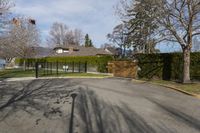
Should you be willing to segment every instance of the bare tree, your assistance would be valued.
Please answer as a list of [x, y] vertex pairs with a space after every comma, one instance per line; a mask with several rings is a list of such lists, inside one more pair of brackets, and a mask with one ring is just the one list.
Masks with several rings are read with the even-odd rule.
[[127, 33], [127, 31], [128, 33], [127, 28], [125, 24], [121, 24], [119, 25], [118, 25], [114, 28], [112, 33], [107, 35], [107, 38], [112, 42], [117, 45], [121, 48], [121, 52], [123, 57], [125, 56], [125, 52], [127, 47], [129, 47], [129, 42]]
[[47, 41], [51, 47], [54, 47], [56, 45], [60, 45], [64, 46], [69, 45], [80, 45], [83, 40], [83, 36], [82, 31], [78, 29], [72, 30], [69, 29], [68, 26], [62, 23], [55, 22], [52, 26], [49, 34], [49, 39], [48, 37]]
[[[31, 58], [35, 56], [36, 52], [35, 50], [34, 52], [34, 47], [38, 46], [40, 42], [40, 39], [39, 32], [35, 25], [29, 22], [29, 20], [25, 18], [17, 18], [18, 23], [12, 23], [10, 26], [10, 30], [8, 34], [7, 34], [3, 37], [1, 37], [0, 46], [0, 53], [2, 57], [6, 60], [8, 64], [12, 61], [12, 59], [16, 57], [23, 58]], [[24, 60], [24, 67], [26, 62]]]
[[12, 46], [13, 49], [14, 47], [17, 56], [23, 58], [27, 58], [31, 57], [33, 53], [31, 51], [30, 53], [30, 48], [34, 47], [39, 45], [40, 41], [39, 30], [38, 32], [37, 26], [31, 23], [25, 18], [21, 18], [19, 19], [20, 23], [19, 25], [13, 25], [11, 26], [11, 30], [9, 34], [10, 41]]
[[[0, 57], [5, 59], [7, 61], [5, 62], [10, 62], [12, 60], [13, 56], [13, 52], [9, 51], [8, 48], [9, 42], [8, 44], [8, 39], [5, 34], [7, 33], [5, 33], [7, 26], [8, 28], [9, 22], [8, 18], [10, 9], [13, 5], [13, 3], [9, 0], [0, 0]], [[3, 52], [6, 51], [8, 52]]]
[[69, 30], [65, 35], [64, 41], [64, 45], [76, 45], [75, 42], [75, 38], [74, 34], [72, 30]]
[[[128, 16], [129, 22], [131, 22], [131, 20], [130, 16], [136, 16], [132, 18], [134, 20], [137, 16], [134, 11], [138, 8], [138, 4], [142, 5], [139, 7], [140, 14], [138, 14], [144, 16], [139, 18], [141, 19], [136, 19], [139, 24], [141, 24], [141, 22], [147, 22], [145, 28], [141, 28], [144, 29], [148, 28], [147, 29], [151, 27], [151, 25], [147, 25], [152, 22], [157, 25], [156, 29], [159, 33], [155, 35], [150, 32], [149, 36], [158, 37], [160, 38], [158, 42], [163, 41], [169, 41], [174, 43], [172, 44], [178, 44], [181, 46], [183, 53], [183, 75], [182, 82], [185, 83], [190, 82], [190, 55], [191, 49], [193, 45], [193, 41], [194, 37], [200, 35], [200, 1], [198, 0], [132, 0], [130, 1], [132, 2], [123, 4], [130, 9], [126, 15]], [[141, 36], [142, 37], [136, 37], [136, 39], [145, 39], [145, 38]], [[147, 12], [145, 11], [151, 11], [149, 12], [154, 14], [146, 14]], [[154, 40], [152, 41], [156, 41], [158, 40]]]
[[50, 31], [49, 34], [50, 35], [48, 41], [49, 44], [50, 42], [50, 45], [65, 45], [65, 37], [68, 31], [69, 30], [67, 26], [62, 23], [59, 23], [55, 22], [52, 26]]
[[14, 6], [12, 2], [9, 0], [0, 0], [0, 33], [2, 34], [4, 32], [5, 28], [9, 22], [8, 19], [8, 14], [10, 10], [11, 7]]
[[75, 44], [81, 45], [83, 42], [84, 38], [82, 30], [78, 29], [75, 29], [73, 35], [74, 33], [74, 40]]
[[9, 11], [9, 10], [13, 5], [14, 4], [10, 1], [12, 0], [0, 0], [0, 15], [3, 15]]
[[1, 36], [0, 41], [0, 57], [4, 59], [5, 59], [6, 63], [10, 63], [15, 56], [16, 58], [16, 55], [14, 51], [12, 50], [14, 50], [11, 46], [10, 39], [9, 41], [10, 38], [6, 36]]
[[156, 17], [157, 15], [157, 21], [160, 25], [163, 36], [168, 37], [167, 40], [170, 41], [176, 42], [181, 46], [183, 53], [183, 80], [182, 78], [183, 83], [191, 82], [190, 81], [190, 55], [191, 49], [193, 45], [193, 38], [196, 36], [200, 35], [200, 1], [198, 0], [157, 0], [156, 2], [155, 0], [155, 5], [157, 8]]

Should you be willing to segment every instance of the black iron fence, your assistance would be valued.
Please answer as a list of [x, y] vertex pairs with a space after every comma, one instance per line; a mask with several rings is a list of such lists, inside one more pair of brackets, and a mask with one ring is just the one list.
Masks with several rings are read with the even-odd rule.
[[28, 70], [35, 70], [35, 73], [36, 77], [53, 76], [57, 76], [62, 75], [64, 76], [65, 74], [72, 73], [87, 73], [87, 66], [88, 66], [87, 62], [69, 62], [71, 63], [67, 62], [41, 62], [29, 63], [27, 62], [25, 66], [25, 69]]

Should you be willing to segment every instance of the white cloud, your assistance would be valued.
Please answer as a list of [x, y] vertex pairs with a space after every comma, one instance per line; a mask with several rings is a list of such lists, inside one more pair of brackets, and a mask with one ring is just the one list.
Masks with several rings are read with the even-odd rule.
[[15, 13], [24, 15], [36, 19], [38, 25], [42, 32], [43, 36], [46, 36], [52, 23], [56, 21], [65, 23], [69, 26], [73, 28], [78, 28], [82, 29], [85, 33], [90, 33], [93, 39], [93, 42], [99, 46], [103, 43], [107, 41], [105, 37], [107, 33], [111, 32], [113, 27], [117, 24], [119, 23], [116, 16], [114, 16], [114, 10], [113, 6], [116, 5], [118, 0], [28, 0], [30, 1], [24, 0], [15, 0], [16, 2], [16, 6], [13, 10], [15, 11]]

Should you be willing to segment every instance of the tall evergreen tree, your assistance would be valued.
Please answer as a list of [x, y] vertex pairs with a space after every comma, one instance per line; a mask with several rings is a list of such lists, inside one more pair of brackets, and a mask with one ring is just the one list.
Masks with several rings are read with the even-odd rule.
[[90, 35], [86, 34], [85, 39], [85, 47], [93, 47], [93, 45], [92, 41], [89, 36]]
[[89, 47], [93, 47], [93, 43], [91, 39], [90, 39], [89, 43]]
[[131, 19], [127, 22], [130, 28], [129, 29], [129, 35], [132, 39], [133, 44], [137, 46], [138, 46], [139, 50], [145, 53], [149, 53], [153, 52], [151, 48], [155, 49], [156, 42], [155, 33], [155, 32], [158, 27], [156, 23], [155, 24], [155, 19], [154, 14], [155, 16], [153, 3], [149, 2], [149, 0], [136, 0], [135, 7], [133, 10], [129, 10], [128, 9], [127, 14], [130, 18]]
[[89, 47], [89, 40], [90, 42], [89, 36], [87, 33], [85, 36], [85, 47]]

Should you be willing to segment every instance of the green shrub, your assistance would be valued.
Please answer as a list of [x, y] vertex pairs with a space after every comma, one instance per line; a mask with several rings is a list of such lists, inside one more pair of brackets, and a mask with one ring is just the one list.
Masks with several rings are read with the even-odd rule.
[[[150, 79], [153, 78], [157, 78], [167, 80], [175, 79], [176, 80], [181, 80], [181, 79], [183, 72], [182, 73], [183, 67], [183, 62], [182, 53], [165, 53], [161, 54], [139, 54], [135, 56], [138, 61], [139, 67], [142, 69], [138, 73], [139, 78], [146, 78]], [[194, 79], [200, 79], [200, 53], [191, 53], [191, 66], [190, 70], [191, 78]]]

